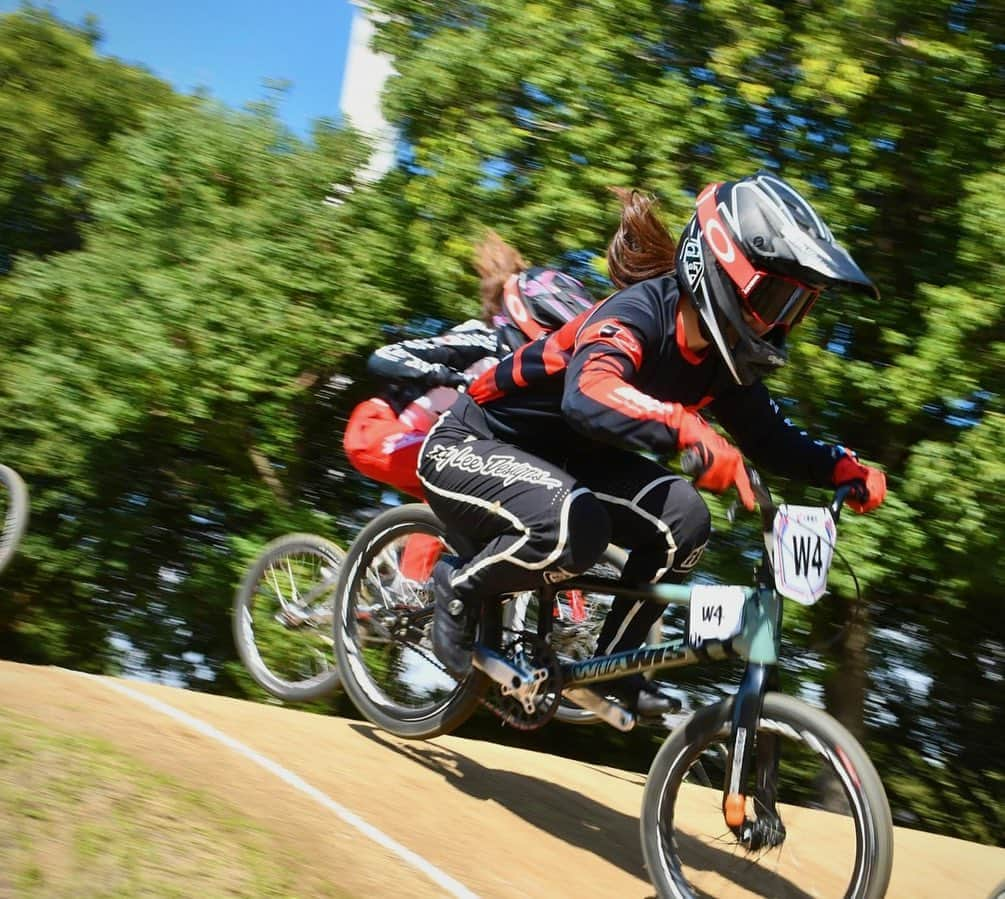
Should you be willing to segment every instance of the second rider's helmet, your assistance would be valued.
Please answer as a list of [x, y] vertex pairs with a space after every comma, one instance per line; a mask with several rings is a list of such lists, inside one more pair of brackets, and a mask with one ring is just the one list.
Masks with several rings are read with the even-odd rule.
[[510, 277], [504, 285], [501, 309], [493, 319], [503, 350], [514, 351], [529, 340], [534, 340], [557, 329], [594, 305], [594, 301], [582, 283], [566, 273], [552, 269], [532, 267]]
[[749, 385], [786, 362], [785, 338], [789, 330], [800, 322], [823, 290], [833, 287], [856, 289], [879, 297], [876, 287], [840, 245], [812, 206], [791, 185], [775, 175], [762, 172], [733, 182], [715, 183], [706, 187], [696, 200], [696, 211], [685, 228], [677, 250], [677, 277], [699, 313], [703, 333], [716, 347], [737, 384]]

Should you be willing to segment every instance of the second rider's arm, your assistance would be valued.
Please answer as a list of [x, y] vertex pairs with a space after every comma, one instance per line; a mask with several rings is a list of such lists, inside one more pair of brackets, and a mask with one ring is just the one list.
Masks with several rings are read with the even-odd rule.
[[368, 372], [378, 378], [390, 381], [411, 381], [430, 387], [443, 385], [456, 386], [466, 383], [462, 372], [478, 360], [498, 353], [498, 344], [495, 332], [475, 320], [456, 327], [436, 337], [412, 339], [384, 346], [373, 352], [367, 363]]

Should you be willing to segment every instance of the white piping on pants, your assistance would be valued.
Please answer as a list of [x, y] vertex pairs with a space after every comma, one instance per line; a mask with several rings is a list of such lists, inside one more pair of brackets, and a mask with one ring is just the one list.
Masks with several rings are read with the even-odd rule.
[[457, 586], [485, 567], [500, 561], [506, 561], [529, 570], [540, 570], [552, 565], [565, 549], [568, 541], [569, 525], [569, 512], [572, 503], [578, 496], [591, 492], [586, 488], [580, 488], [569, 493], [563, 501], [559, 519], [559, 533], [555, 548], [543, 559], [537, 562], [529, 562], [519, 558], [515, 555], [530, 539], [531, 533], [527, 526], [515, 515], [496, 501], [490, 501], [466, 494], [444, 489], [432, 484], [420, 475], [420, 481], [428, 491], [457, 502], [476, 506], [503, 517], [522, 535], [502, 552], [486, 557], [473, 566], [469, 566], [451, 579], [452, 586]]
[[669, 526], [661, 519], [644, 510], [638, 505], [638, 501], [647, 493], [660, 483], [676, 479], [675, 475], [656, 479], [645, 486], [631, 499], [626, 499], [608, 494], [596, 493], [597, 498], [601, 501], [626, 507], [654, 526], [656, 530], [663, 533], [668, 547], [665, 565], [658, 569], [649, 582], [656, 583], [664, 576], [672, 564], [678, 548]]

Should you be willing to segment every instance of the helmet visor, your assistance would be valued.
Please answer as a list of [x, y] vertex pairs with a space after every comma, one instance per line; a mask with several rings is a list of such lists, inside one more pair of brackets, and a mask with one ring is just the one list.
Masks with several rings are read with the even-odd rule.
[[782, 327], [787, 331], [796, 325], [810, 309], [821, 291], [782, 276], [759, 273], [759, 277], [746, 295], [740, 292], [745, 309], [766, 329]]

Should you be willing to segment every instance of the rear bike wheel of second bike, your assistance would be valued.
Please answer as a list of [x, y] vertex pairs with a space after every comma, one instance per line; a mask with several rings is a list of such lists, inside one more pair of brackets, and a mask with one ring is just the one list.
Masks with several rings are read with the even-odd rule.
[[335, 543], [313, 534], [288, 534], [269, 543], [249, 567], [234, 599], [232, 622], [233, 634], [240, 657], [250, 675], [262, 688], [283, 701], [292, 702], [316, 700], [334, 691], [339, 682], [331, 644], [331, 626], [337, 577], [346, 552]]
[[433, 602], [431, 575], [433, 566], [441, 554], [450, 552], [443, 525], [427, 505], [411, 504], [394, 508], [377, 516], [362, 530], [349, 549], [338, 584], [334, 620], [334, 649], [343, 688], [358, 710], [375, 725], [404, 738], [425, 739], [452, 731], [472, 715], [489, 682], [484, 674], [474, 669], [460, 682], [448, 674], [433, 654], [430, 636]]
[[29, 502], [27, 489], [21, 477], [12, 469], [5, 465], [0, 465], [0, 572], [4, 569], [13, 557], [27, 527], [29, 512]]
[[755, 761], [749, 784], [771, 782], [757, 766], [758, 755], [777, 743], [777, 815], [771, 814], [764, 789], [747, 796], [746, 822], [735, 831], [726, 826], [722, 808], [722, 789], [727, 775], [725, 745], [730, 740], [732, 700], [701, 709], [673, 732], [658, 752], [647, 776], [640, 826], [645, 864], [659, 896], [689, 899], [700, 896], [843, 897], [850, 899], [879, 899], [884, 896], [892, 868], [893, 836], [889, 805], [878, 774], [861, 745], [835, 719], [791, 696], [768, 692], [753, 743]]
[[[555, 596], [556, 610], [551, 632], [551, 648], [560, 661], [565, 663], [585, 660], [594, 656], [599, 635], [605, 618], [611, 607], [614, 596], [600, 593], [558, 590]], [[510, 632], [537, 632], [538, 597], [535, 591], [526, 591], [516, 595], [503, 606], [503, 629]], [[617, 581], [627, 559], [626, 551], [612, 545], [605, 550], [600, 560], [587, 572], [591, 575]], [[563, 697], [555, 713], [556, 720], [572, 724], [593, 724], [599, 722], [598, 716]]]
[[[605, 619], [611, 608], [615, 596], [601, 592], [566, 591], [558, 590], [555, 597], [556, 611], [551, 633], [551, 648], [562, 663], [569, 663], [589, 659], [595, 655], [598, 639]], [[505, 605], [503, 624], [510, 631], [536, 631], [538, 601], [535, 591], [527, 591], [516, 595]], [[601, 557], [586, 573], [592, 576], [618, 581], [627, 561], [627, 551], [610, 544]], [[592, 725], [601, 721], [596, 714], [563, 697], [555, 713], [555, 719], [568, 724]], [[663, 622], [661, 617], [651, 626], [646, 642], [653, 645], [663, 642]]]

